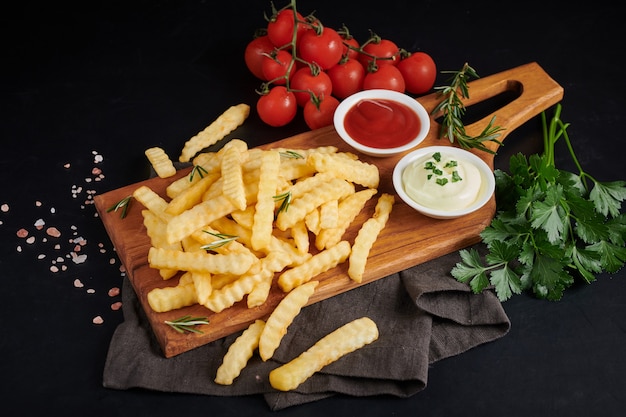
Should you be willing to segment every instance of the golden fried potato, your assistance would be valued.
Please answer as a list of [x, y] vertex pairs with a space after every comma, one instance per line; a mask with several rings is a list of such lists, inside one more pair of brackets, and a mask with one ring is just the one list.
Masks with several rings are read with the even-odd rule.
[[281, 391], [289, 391], [295, 389], [314, 374], [341, 357], [377, 340], [379, 336], [377, 325], [369, 317], [362, 317], [346, 324], [323, 337], [307, 350], [291, 361], [272, 370], [269, 375], [270, 384], [274, 388]]
[[369, 253], [380, 232], [385, 226], [391, 212], [395, 196], [385, 193], [380, 196], [376, 206], [374, 215], [363, 224], [354, 242], [350, 256], [348, 274], [355, 282], [362, 282], [362, 278], [364, 273]]
[[176, 174], [176, 169], [173, 164], [173, 163], [169, 157], [163, 149], [159, 147], [152, 147], [145, 150], [145, 154], [147, 158], [151, 164], [158, 177], [163, 178], [167, 178], [172, 176]]
[[197, 153], [219, 141], [238, 127], [246, 120], [249, 115], [250, 109], [249, 105], [243, 103], [230, 107], [208, 126], [196, 135], [192, 137], [185, 143], [183, 148], [179, 157], [179, 162], [189, 162]]
[[277, 348], [286, 332], [288, 327], [306, 304], [318, 285], [318, 281], [310, 281], [293, 289], [282, 299], [269, 316], [267, 320], [259, 341], [259, 353], [263, 361], [270, 359]]
[[254, 351], [258, 347], [260, 335], [264, 328], [265, 324], [262, 320], [254, 320], [229, 347], [223, 359], [222, 364], [218, 367], [214, 381], [218, 384], [223, 385], [231, 385], [245, 367], [252, 356]]
[[336, 266], [347, 259], [350, 254], [351, 247], [348, 241], [342, 241], [335, 246], [320, 252], [301, 264], [285, 271], [278, 278], [278, 285], [284, 292], [288, 292], [310, 280], [314, 277]]

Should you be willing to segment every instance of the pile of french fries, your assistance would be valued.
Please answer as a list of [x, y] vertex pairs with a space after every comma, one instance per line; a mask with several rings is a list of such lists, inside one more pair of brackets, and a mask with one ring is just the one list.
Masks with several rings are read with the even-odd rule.
[[[243, 122], [250, 110], [244, 105], [231, 107], [208, 128], [187, 142], [179, 160], [192, 161], [192, 173], [169, 183], [164, 198], [145, 185], [139, 186], [132, 195], [146, 208], [142, 212], [144, 225], [151, 242], [148, 257], [149, 266], [158, 270], [164, 281], [179, 275], [178, 284], [150, 290], [147, 299], [154, 312], [165, 312], [198, 303], [217, 314], [245, 299], [248, 309], [264, 304], [274, 284], [286, 294], [267, 319], [253, 322], [231, 346], [216, 374], [215, 383], [231, 385], [257, 349], [263, 362], [272, 357], [288, 327], [313, 295], [318, 284], [316, 276], [345, 262], [349, 262], [348, 275], [353, 280], [361, 283], [371, 248], [386, 224], [394, 203], [394, 196], [384, 193], [379, 196], [372, 216], [362, 223], [352, 245], [344, 236], [368, 201], [376, 195], [380, 179], [378, 168], [332, 146], [307, 149], [249, 149], [244, 140], [232, 139], [216, 152], [200, 152], [203, 148], [216, 142]], [[291, 390], [330, 362], [377, 339], [379, 330], [371, 319], [364, 317], [345, 325], [323, 338], [293, 361], [274, 370], [269, 376], [271, 385], [278, 390]], [[152, 148], [145, 153], [160, 177], [172, 176], [169, 158], [158, 148]]]

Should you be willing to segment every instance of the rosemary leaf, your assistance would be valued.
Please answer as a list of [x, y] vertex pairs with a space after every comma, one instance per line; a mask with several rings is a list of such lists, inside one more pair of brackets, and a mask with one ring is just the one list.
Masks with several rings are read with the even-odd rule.
[[205, 245], [201, 246], [201, 248], [208, 251], [210, 250], [214, 250], [227, 244], [237, 239], [239, 236], [220, 233], [215, 233], [207, 231], [203, 231], [219, 239]]
[[283, 211], [287, 211], [292, 199], [292, 195], [290, 190], [286, 192], [281, 194], [273, 197], [275, 201], [281, 201], [281, 204], [278, 209], [277, 214]]
[[194, 165], [191, 172], [190, 173], [189, 177], [189, 181], [192, 182], [196, 173], [201, 177], [199, 178], [204, 178], [204, 175], [208, 173], [206, 169], [199, 165]]
[[168, 325], [178, 332], [180, 333], [189, 332], [200, 333], [204, 333], [200, 330], [193, 327], [197, 325], [209, 324], [206, 317], [193, 317], [189, 315], [184, 316], [172, 321], [164, 321], [164, 323]]
[[107, 213], [113, 211], [117, 212], [120, 208], [121, 210], [120, 218], [124, 219], [127, 215], [128, 210], [130, 206], [132, 198], [132, 196], [128, 196], [118, 201], [118, 202], [107, 209]]
[[442, 120], [439, 138], [447, 137], [451, 143], [457, 142], [463, 149], [475, 148], [489, 153], [494, 154], [495, 152], [486, 147], [484, 142], [491, 141], [501, 145], [502, 143], [497, 139], [500, 135], [501, 127], [494, 125], [495, 119], [495, 115], [490, 121], [483, 131], [476, 136], [471, 136], [466, 133], [462, 119], [465, 113], [465, 107], [462, 100], [469, 98], [469, 89], [468, 80], [471, 78], [479, 78], [475, 70], [466, 62], [460, 71], [442, 71], [453, 75], [448, 86], [435, 87], [442, 99], [431, 112], [432, 115], [442, 113]]
[[287, 158], [296, 159], [303, 159], [304, 157], [300, 154], [297, 152], [290, 150], [285, 150], [287, 151], [280, 152], [280, 156]]

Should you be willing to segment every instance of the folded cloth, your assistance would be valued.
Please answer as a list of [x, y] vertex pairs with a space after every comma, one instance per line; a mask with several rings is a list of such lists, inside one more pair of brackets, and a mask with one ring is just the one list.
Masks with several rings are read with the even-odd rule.
[[[452, 253], [303, 308], [288, 329], [272, 359], [264, 362], [255, 354], [231, 386], [224, 386], [214, 383], [213, 379], [229, 346], [240, 333], [229, 336], [171, 358], [164, 357], [130, 283], [125, 279], [123, 290], [123, 309], [125, 321], [117, 327], [111, 341], [104, 370], [103, 386], [115, 389], [142, 388], [161, 391], [226, 396], [262, 394], [273, 411], [339, 394], [362, 396], [385, 394], [401, 397], [414, 395], [426, 387], [429, 367], [435, 362], [505, 336], [510, 328], [510, 322], [501, 304], [492, 291], [474, 295], [466, 284], [459, 283], [448, 273], [459, 258], [458, 253]], [[379, 327], [378, 340], [331, 363], [308, 379], [293, 392], [279, 392], [271, 387], [268, 380], [269, 371], [299, 355], [322, 337], [344, 324], [362, 316], [369, 316]], [[477, 249], [483, 250], [482, 244], [476, 244]]]

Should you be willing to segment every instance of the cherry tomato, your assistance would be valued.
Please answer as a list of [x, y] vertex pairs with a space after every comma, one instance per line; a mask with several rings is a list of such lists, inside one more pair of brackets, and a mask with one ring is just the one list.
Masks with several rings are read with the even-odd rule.
[[333, 28], [323, 27], [321, 33], [318, 35], [315, 29], [309, 29], [303, 33], [298, 44], [300, 57], [304, 60], [311, 63], [316, 62], [321, 69], [325, 70], [330, 68], [338, 63], [342, 56], [343, 47], [342, 38]]
[[423, 52], [415, 52], [398, 62], [397, 66], [404, 78], [406, 86], [406, 91], [416, 94], [424, 94], [433, 88], [436, 78], [436, 65], [431, 56]]
[[290, 72], [289, 69], [292, 58], [291, 54], [285, 50], [279, 50], [272, 53], [271, 56], [264, 56], [261, 67], [264, 79], [268, 81], [275, 80], [273, 84], [282, 85], [286, 84], [286, 78], [278, 78], [285, 76], [289, 70], [289, 75], [291, 77], [295, 71], [295, 65], [292, 65]]
[[343, 99], [363, 89], [363, 82], [365, 75], [365, 70], [360, 62], [357, 59], [349, 58], [345, 61], [342, 61], [328, 70], [327, 73], [332, 83], [332, 94], [339, 99]]
[[303, 114], [305, 122], [310, 129], [313, 130], [333, 124], [333, 118], [335, 111], [339, 104], [339, 100], [333, 96], [327, 95], [326, 96], [320, 97], [319, 100], [309, 100], [304, 107]]
[[376, 56], [375, 64], [379, 66], [388, 65], [396, 65], [398, 61], [400, 51], [397, 45], [393, 41], [386, 39], [381, 39], [377, 42], [375, 41], [365, 44], [362, 49], [362, 50], [368, 54], [360, 54], [359, 59], [364, 67], [367, 69], [370, 64]]
[[326, 72], [319, 70], [319, 68], [311, 68], [307, 66], [297, 70], [290, 79], [290, 88], [293, 90], [306, 90], [304, 91], [294, 91], [298, 105], [304, 107], [311, 98], [311, 94], [306, 91], [311, 91], [316, 97], [331, 95], [333, 86], [330, 77]]
[[257, 112], [262, 121], [271, 126], [276, 127], [284, 126], [293, 120], [297, 112], [297, 104], [296, 99], [293, 93], [287, 90], [285, 86], [278, 85], [271, 88], [268, 93], [261, 96], [258, 100], [256, 106]]
[[350, 58], [358, 59], [359, 53], [357, 50], [350, 48], [351, 47], [358, 49], [360, 45], [358, 41], [350, 35], [348, 36], [342, 36], [343, 42], [343, 49], [342, 56], [346, 55]]
[[274, 45], [266, 34], [255, 38], [249, 42], [244, 51], [244, 59], [247, 67], [253, 75], [260, 79], [265, 80], [262, 70], [262, 63], [265, 57], [265, 54], [270, 54], [274, 49]]
[[[268, 37], [276, 47], [281, 47], [292, 42], [294, 23], [294, 13], [292, 9], [285, 9], [280, 11], [268, 22], [267, 29]], [[304, 19], [300, 13], [295, 13], [298, 20], [297, 31], [296, 37], [298, 38], [307, 28], [306, 24], [302, 23]]]
[[387, 89], [401, 92], [405, 92], [406, 86], [401, 72], [395, 65], [384, 65], [372, 72], [368, 72], [365, 76], [363, 83], [363, 90], [374, 89]]

